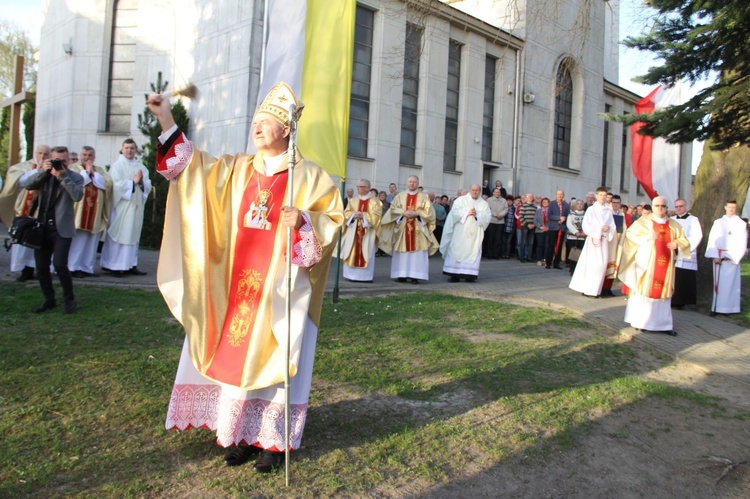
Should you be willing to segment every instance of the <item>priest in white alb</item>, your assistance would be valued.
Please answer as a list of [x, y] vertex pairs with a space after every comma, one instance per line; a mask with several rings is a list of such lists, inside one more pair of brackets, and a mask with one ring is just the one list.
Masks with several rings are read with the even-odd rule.
[[443, 274], [450, 276], [450, 282], [457, 282], [462, 278], [469, 282], [475, 282], [478, 276], [485, 230], [490, 223], [491, 213], [489, 205], [481, 196], [482, 189], [479, 184], [473, 184], [468, 193], [456, 199], [446, 219], [440, 244], [440, 251], [444, 258]]
[[143, 222], [145, 204], [152, 186], [148, 176], [148, 169], [136, 159], [137, 146], [133, 139], [126, 139], [122, 144], [121, 155], [110, 167], [108, 172], [113, 182], [112, 207], [107, 233], [102, 250], [100, 262], [102, 268], [109, 270], [116, 277], [121, 277], [127, 274], [146, 275], [137, 269], [138, 250]]
[[[171, 311], [185, 329], [186, 337], [167, 413], [166, 429], [206, 428], [216, 432], [217, 443], [224, 448], [226, 465], [239, 465], [258, 455], [253, 470], [270, 473], [283, 462], [284, 451], [300, 448], [307, 413], [316, 341], [328, 268], [343, 219], [342, 199], [336, 186], [324, 169], [297, 154], [291, 177], [288, 150], [290, 138], [289, 105], [298, 101], [289, 86], [280, 81], [258, 107], [251, 125], [251, 138], [259, 153], [252, 155], [241, 153], [216, 158], [198, 150], [175, 125], [167, 99], [153, 93], [146, 101], [162, 127], [157, 171], [171, 181], [166, 207], [165, 226], [156, 280]], [[284, 378], [289, 361], [291, 431], [290, 448], [286, 450]], [[291, 276], [287, 277], [287, 229], [292, 228]], [[291, 331], [288, 330], [286, 292], [291, 285]], [[291, 339], [289, 360], [285, 355], [287, 331]], [[293, 199], [288, 198], [288, 182], [293, 182]]]
[[344, 212], [345, 230], [343, 237], [341, 253], [344, 265], [343, 272], [343, 277], [351, 281], [366, 282], [373, 282], [377, 234], [380, 228], [382, 209], [382, 204], [379, 199], [370, 192], [370, 182], [366, 179], [362, 179], [357, 182], [357, 195], [349, 201]]
[[76, 231], [71, 243], [68, 261], [68, 266], [72, 276], [78, 278], [99, 276], [94, 270], [98, 245], [107, 226], [110, 212], [110, 201], [112, 190], [112, 180], [104, 168], [94, 165], [95, 157], [95, 149], [90, 146], [83, 146], [79, 163], [72, 165], [69, 169], [80, 174], [84, 178], [83, 198], [74, 205]]
[[619, 279], [629, 287], [630, 291], [626, 307], [624, 320], [636, 329], [654, 332], [662, 332], [672, 336], [676, 336], [673, 326], [671, 303], [671, 298], [674, 292], [675, 272], [675, 257], [690, 258], [691, 243], [685, 236], [681, 224], [667, 216], [667, 200], [663, 197], [657, 196], [652, 201], [653, 213], [641, 217], [626, 230], [618, 274]]
[[747, 223], [737, 215], [737, 203], [733, 199], [726, 202], [724, 207], [725, 215], [714, 221], [708, 239], [706, 250], [704, 256], [712, 259], [713, 277], [714, 282], [711, 315], [719, 314], [732, 314], [740, 312], [741, 296], [741, 273], [740, 264], [747, 248]]
[[600, 297], [609, 261], [609, 243], [617, 235], [615, 223], [611, 210], [606, 204], [607, 188], [599, 187], [595, 192], [596, 202], [586, 210], [582, 224], [583, 231], [587, 236], [570, 283], [569, 288], [591, 297]]

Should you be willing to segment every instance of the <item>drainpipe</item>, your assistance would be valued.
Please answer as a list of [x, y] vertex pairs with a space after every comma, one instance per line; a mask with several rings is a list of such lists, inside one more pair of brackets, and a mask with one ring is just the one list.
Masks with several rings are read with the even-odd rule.
[[513, 195], [516, 196], [520, 194], [518, 183], [519, 163], [519, 144], [521, 121], [521, 110], [522, 86], [523, 57], [524, 49], [518, 50], [515, 50], [515, 94], [513, 115], [512, 146], [512, 153], [511, 162], [513, 186]]

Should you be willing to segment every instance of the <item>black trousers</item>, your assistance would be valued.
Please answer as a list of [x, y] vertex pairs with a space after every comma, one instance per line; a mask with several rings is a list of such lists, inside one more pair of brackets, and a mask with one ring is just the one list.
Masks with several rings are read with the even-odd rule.
[[74, 301], [72, 276], [68, 268], [68, 259], [72, 238], [66, 238], [59, 235], [54, 225], [44, 225], [44, 236], [41, 248], [34, 252], [37, 273], [42, 293], [46, 302], [55, 302], [55, 295], [50, 270], [50, 263], [53, 263], [63, 290], [65, 302]]
[[[560, 230], [549, 230], [547, 233], [546, 252], [545, 257], [546, 265], [550, 266], [553, 265], [557, 267], [560, 266], [563, 247], [565, 243], [565, 233], [560, 234]], [[559, 245], [558, 244], [558, 237], [560, 238]], [[557, 254], [554, 253], [557, 248]]]
[[483, 255], [487, 258], [492, 259], [499, 259], [501, 255], [501, 243], [505, 225], [503, 224], [496, 224], [490, 223], [485, 231], [486, 251]]

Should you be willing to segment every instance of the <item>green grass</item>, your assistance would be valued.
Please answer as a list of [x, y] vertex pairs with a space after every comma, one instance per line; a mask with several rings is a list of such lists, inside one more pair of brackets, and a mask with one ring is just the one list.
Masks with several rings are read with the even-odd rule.
[[[637, 349], [565, 312], [435, 294], [405, 295], [383, 298], [357, 298], [325, 303], [318, 344], [313, 387], [302, 449], [292, 455], [293, 489], [283, 495], [316, 496], [373, 494], [377, 491], [419, 482], [422, 491], [456, 477], [464, 465], [487, 467], [521, 459], [542, 459], [552, 449], [569, 449], [607, 413], [654, 398], [666, 400], [677, 409], [706, 411], [714, 417], [747, 417], [725, 414], [719, 400], [637, 377], [644, 369]], [[81, 311], [69, 317], [56, 310], [38, 316], [30, 312], [40, 301], [39, 288], [3, 282], [0, 286], [0, 325], [4, 341], [0, 345], [0, 426], [0, 497], [101, 496], [273, 496], [283, 484], [283, 475], [257, 476], [246, 467], [226, 468], [211, 432], [200, 430], [181, 433], [164, 430], [164, 419], [183, 337], [158, 293], [83, 287], [76, 289]]]

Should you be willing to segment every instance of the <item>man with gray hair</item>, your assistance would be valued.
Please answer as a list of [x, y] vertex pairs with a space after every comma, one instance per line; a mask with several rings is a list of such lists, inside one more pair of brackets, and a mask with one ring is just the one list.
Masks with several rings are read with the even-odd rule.
[[373, 282], [377, 232], [379, 231], [382, 211], [382, 205], [379, 199], [370, 193], [370, 182], [366, 179], [362, 179], [357, 182], [358, 194], [349, 201], [344, 212], [345, 230], [342, 242], [341, 256], [344, 264], [343, 277], [351, 281], [368, 282]]
[[674, 258], [675, 252], [683, 258], [690, 255], [690, 243], [684, 235], [681, 225], [667, 216], [667, 202], [664, 197], [658, 196], [652, 200], [653, 213], [642, 217], [626, 230], [619, 270], [619, 279], [630, 288], [624, 320], [637, 330], [660, 332], [673, 336], [677, 335], [673, 328], [671, 300], [675, 287], [674, 274]]
[[470, 189], [469, 194], [457, 198], [445, 224], [444, 231], [440, 246], [440, 250], [445, 260], [443, 268], [443, 274], [450, 276], [450, 282], [458, 282], [462, 277], [468, 282], [473, 282], [477, 279], [482, 253], [482, 242], [484, 238], [484, 232], [490, 222], [491, 213], [489, 205], [481, 196], [481, 187], [477, 184], [473, 184]]

